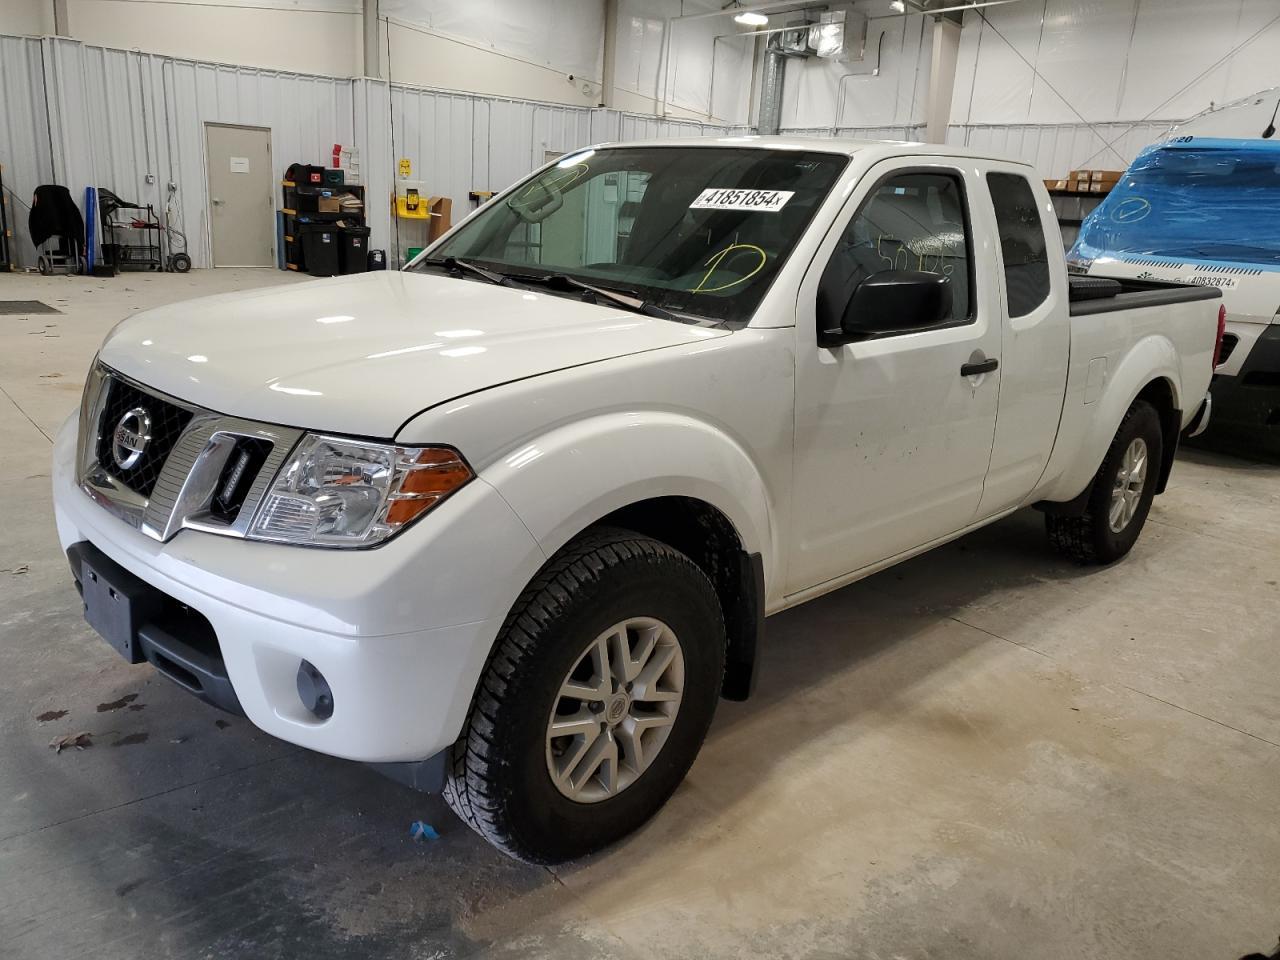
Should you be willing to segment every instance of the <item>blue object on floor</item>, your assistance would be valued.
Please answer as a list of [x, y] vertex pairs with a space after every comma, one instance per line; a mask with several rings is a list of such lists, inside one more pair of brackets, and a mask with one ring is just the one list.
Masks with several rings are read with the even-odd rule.
[[85, 271], [86, 275], [92, 275], [95, 264], [95, 252], [97, 209], [97, 189], [90, 186], [85, 188], [86, 238], [85, 261], [86, 259]]
[[427, 840], [437, 840], [440, 836], [433, 826], [423, 821], [416, 821], [411, 824], [410, 833], [411, 837], [416, 841]]

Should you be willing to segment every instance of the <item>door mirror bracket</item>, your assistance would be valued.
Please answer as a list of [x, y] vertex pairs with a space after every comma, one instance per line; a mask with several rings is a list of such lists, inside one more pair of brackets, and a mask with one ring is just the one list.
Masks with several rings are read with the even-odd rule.
[[953, 302], [952, 287], [949, 278], [937, 273], [893, 270], [877, 273], [858, 284], [845, 307], [837, 325], [826, 320], [819, 334], [819, 345], [829, 347], [881, 336], [932, 328], [944, 324], [951, 317]]

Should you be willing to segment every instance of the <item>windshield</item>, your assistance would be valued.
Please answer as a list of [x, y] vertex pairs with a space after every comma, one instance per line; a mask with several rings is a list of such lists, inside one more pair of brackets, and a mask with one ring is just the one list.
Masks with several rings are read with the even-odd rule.
[[1104, 201], [1084, 223], [1071, 257], [1083, 259], [1122, 255], [1161, 256], [1280, 266], [1280, 149], [1280, 143], [1189, 138], [1189, 142], [1156, 145], [1143, 152]]
[[594, 149], [571, 155], [534, 177], [474, 217], [428, 255], [430, 262], [456, 257], [512, 276], [562, 274], [607, 288], [632, 292], [657, 307], [720, 321], [746, 323], [847, 162], [847, 156], [818, 152], [699, 146]]

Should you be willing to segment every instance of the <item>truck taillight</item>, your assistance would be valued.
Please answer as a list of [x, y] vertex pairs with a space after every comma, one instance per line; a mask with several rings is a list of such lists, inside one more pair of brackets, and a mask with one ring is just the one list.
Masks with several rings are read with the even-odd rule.
[[1222, 357], [1222, 350], [1226, 326], [1227, 312], [1224, 304], [1220, 306], [1218, 314], [1217, 331], [1213, 357], [1213, 366], [1215, 370], [1220, 364]]

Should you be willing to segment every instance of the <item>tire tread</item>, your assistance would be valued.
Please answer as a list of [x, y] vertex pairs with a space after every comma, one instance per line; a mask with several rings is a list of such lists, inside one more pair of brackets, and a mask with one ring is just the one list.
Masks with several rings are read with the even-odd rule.
[[500, 720], [500, 711], [510, 693], [511, 683], [524, 660], [535, 655], [544, 629], [571, 604], [581, 589], [602, 579], [611, 568], [628, 560], [641, 559], [656, 563], [673, 562], [685, 567], [688, 574], [710, 583], [703, 571], [682, 553], [661, 542], [629, 531], [602, 527], [572, 541], [556, 554], [525, 588], [505, 620], [485, 666], [464, 727], [454, 748], [442, 796], [457, 815], [488, 842], [511, 856], [525, 860], [532, 859], [502, 818], [504, 798], [496, 794], [496, 780], [491, 774], [501, 763], [495, 736]]
[[[1077, 516], [1065, 516], [1045, 515], [1045, 527], [1051, 546], [1064, 556], [1080, 565], [1099, 565], [1110, 561], [1099, 552], [1096, 536], [1100, 525], [1107, 519], [1100, 515], [1092, 492], [1083, 513]], [[1123, 442], [1132, 421], [1148, 411], [1158, 419], [1155, 409], [1144, 400], [1135, 400], [1126, 413], [1091, 484], [1093, 490], [1104, 476], [1109, 476], [1116, 459], [1123, 455]]]

